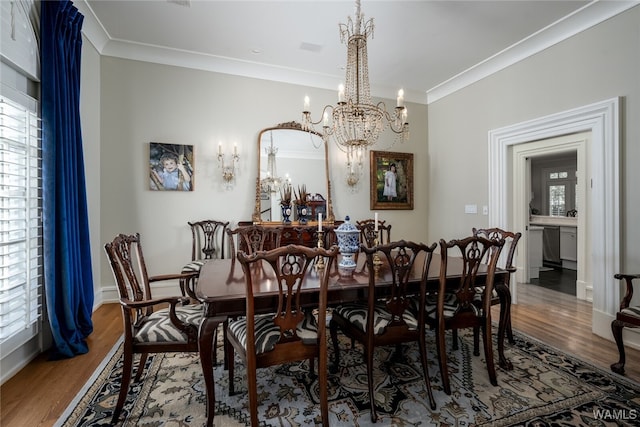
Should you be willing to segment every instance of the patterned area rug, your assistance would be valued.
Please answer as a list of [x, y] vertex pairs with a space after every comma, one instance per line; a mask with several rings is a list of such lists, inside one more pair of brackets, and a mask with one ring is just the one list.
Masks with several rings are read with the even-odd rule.
[[[377, 348], [374, 372], [378, 423], [371, 423], [366, 374], [361, 347], [352, 348], [346, 337], [341, 340], [341, 359], [338, 373], [329, 377], [330, 418], [332, 426], [536, 426], [640, 426], [640, 384], [590, 365], [526, 336], [517, 333], [515, 346], [508, 345], [506, 354], [515, 368], [510, 372], [498, 368], [498, 387], [490, 385], [482, 356], [473, 356], [472, 335], [460, 332], [460, 349], [449, 354], [452, 393], [449, 397], [442, 389], [434, 350], [429, 361], [429, 372], [437, 404], [435, 412], [430, 410], [421, 374], [417, 346], [404, 346], [401, 362], [392, 358], [395, 348]], [[205, 424], [204, 382], [197, 354], [169, 354], [150, 357], [142, 380], [131, 389], [123, 413], [123, 426], [199, 426]], [[258, 370], [259, 416], [264, 426], [312, 426], [320, 424], [317, 381], [309, 378], [307, 362]], [[120, 375], [122, 346], [118, 343], [104, 365], [88, 383], [58, 422], [58, 426], [87, 426], [110, 425], [112, 409], [116, 402]], [[236, 372], [236, 395], [228, 396], [228, 374], [219, 366], [215, 367], [216, 395], [215, 426], [248, 426], [245, 370], [237, 363]], [[434, 349], [433, 336], [429, 331], [428, 349]], [[222, 355], [219, 346], [218, 361]]]

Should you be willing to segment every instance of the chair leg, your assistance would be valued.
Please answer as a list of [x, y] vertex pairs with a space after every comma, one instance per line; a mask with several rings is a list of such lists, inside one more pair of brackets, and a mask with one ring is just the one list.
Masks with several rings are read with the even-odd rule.
[[611, 326], [612, 331], [619, 353], [619, 361], [611, 365], [610, 368], [613, 372], [623, 375], [625, 371], [624, 372], [624, 367], [626, 360], [625, 349], [624, 349], [622, 333], [624, 325], [623, 322], [616, 319], [612, 321]]
[[258, 426], [259, 421], [258, 420], [257, 383], [256, 362], [252, 355], [247, 355], [247, 374], [248, 396], [250, 416], [252, 426]]
[[338, 325], [332, 319], [330, 322], [330, 333], [334, 349], [334, 359], [331, 364], [330, 362], [329, 371], [334, 374], [338, 372], [339, 368], [339, 360], [340, 356], [339, 351], [338, 328]]
[[316, 358], [312, 357], [310, 358], [309, 359], [309, 376], [312, 380], [315, 376], [315, 359]]
[[234, 350], [233, 345], [231, 345], [225, 338], [224, 347], [225, 360], [227, 360], [228, 377], [229, 385], [229, 394], [230, 396], [235, 394], [234, 379]]
[[141, 378], [144, 371], [145, 366], [148, 355], [148, 353], [141, 353], [136, 374], [134, 381], [139, 382]]
[[480, 355], [479, 346], [479, 338], [480, 328], [477, 326], [473, 328], [473, 341], [474, 347], [473, 354], [474, 356], [478, 356]]
[[321, 345], [318, 356], [318, 373], [319, 393], [321, 413], [322, 426], [329, 426], [328, 393], [328, 361], [327, 348]]
[[425, 335], [426, 334], [422, 333], [419, 342], [420, 354], [422, 367], [429, 400], [431, 409], [434, 410], [436, 409], [436, 403], [433, 394], [429, 376], [428, 372], [428, 368], [426, 346], [426, 340]]
[[113, 413], [111, 423], [113, 424], [117, 424], [119, 418], [126, 399], [132, 374], [133, 360], [133, 355], [132, 350], [125, 348], [123, 355], [123, 368], [119, 394], [117, 403]]
[[223, 345], [224, 349], [223, 354], [223, 363], [224, 369], [228, 369], [229, 367], [228, 357], [227, 352], [229, 344], [230, 345], [227, 340], [227, 329], [229, 321], [228, 322], [228, 319], [222, 323], [223, 327]]
[[447, 395], [451, 395], [451, 391], [448, 373], [447, 360], [447, 354], [445, 345], [445, 331], [437, 329], [436, 332], [436, 345], [438, 358], [441, 377], [444, 391]]
[[506, 328], [506, 332], [509, 344], [515, 345], [515, 340], [513, 334], [512, 326], [511, 324], [511, 320], [510, 317], [507, 321]]
[[483, 335], [484, 347], [485, 359], [489, 376], [490, 381], [492, 385], [497, 386], [497, 379], [494, 360], [492, 342], [492, 334], [491, 323], [489, 319], [485, 324], [482, 329]]
[[371, 409], [371, 421], [376, 424], [377, 421], [377, 415], [375, 407], [375, 399], [373, 381], [373, 357], [374, 347], [370, 345], [364, 345], [365, 349], [364, 349], [366, 364], [368, 384], [370, 405]]
[[452, 332], [452, 351], [456, 351], [459, 349], [458, 338], [458, 333], [457, 329], [453, 329]]

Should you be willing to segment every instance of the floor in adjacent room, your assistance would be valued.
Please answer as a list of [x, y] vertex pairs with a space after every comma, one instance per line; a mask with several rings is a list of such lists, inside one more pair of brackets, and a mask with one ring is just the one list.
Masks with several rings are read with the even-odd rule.
[[546, 267], [540, 270], [538, 279], [530, 279], [531, 284], [564, 293], [570, 295], [576, 296], [576, 284], [577, 272], [576, 270], [564, 269], [560, 267]]

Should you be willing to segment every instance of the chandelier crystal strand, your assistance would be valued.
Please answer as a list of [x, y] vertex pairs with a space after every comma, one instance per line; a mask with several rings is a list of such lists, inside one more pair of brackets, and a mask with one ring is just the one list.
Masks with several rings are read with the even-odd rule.
[[271, 130], [270, 135], [270, 146], [264, 149], [267, 156], [267, 176], [261, 181], [261, 185], [263, 192], [277, 193], [280, 189], [281, 183], [281, 178], [277, 175], [276, 162], [276, 155], [279, 149], [273, 145], [273, 135]]
[[363, 156], [365, 151], [376, 143], [380, 135], [389, 127], [397, 136], [396, 140], [407, 141], [409, 134], [409, 125], [407, 121], [407, 110], [404, 104], [404, 94], [402, 90], [398, 93], [397, 104], [392, 115], [387, 111], [383, 102], [373, 105], [371, 99], [368, 69], [367, 38], [373, 37], [374, 25], [373, 18], [365, 20], [360, 8], [360, 0], [356, 0], [355, 19], [348, 17], [346, 24], [339, 24], [341, 42], [347, 43], [347, 57], [345, 86], [340, 85], [338, 93], [338, 103], [334, 106], [328, 105], [324, 107], [322, 118], [315, 123], [311, 118], [308, 97], [305, 97], [302, 122], [303, 130], [315, 130], [315, 126], [322, 122], [322, 135], [326, 143], [332, 136], [339, 148], [347, 154], [347, 184], [352, 187], [357, 185], [360, 174], [352, 173], [353, 168], [361, 167], [361, 163], [354, 165], [354, 155]]

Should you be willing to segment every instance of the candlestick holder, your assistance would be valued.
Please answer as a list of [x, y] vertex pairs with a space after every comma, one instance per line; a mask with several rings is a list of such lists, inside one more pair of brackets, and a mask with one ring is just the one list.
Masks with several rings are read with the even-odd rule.
[[[378, 276], [379, 270], [380, 268], [383, 263], [378, 254], [378, 252], [376, 252], [373, 257], [374, 272], [376, 276], [377, 274]], [[377, 236], [374, 240], [374, 247], [378, 247], [379, 241]]]
[[[322, 270], [325, 268], [324, 257], [320, 255], [318, 255], [315, 265], [316, 270]], [[317, 247], [322, 249], [324, 247], [323, 240], [323, 236], [324, 232], [322, 231], [318, 231], [318, 238]]]

